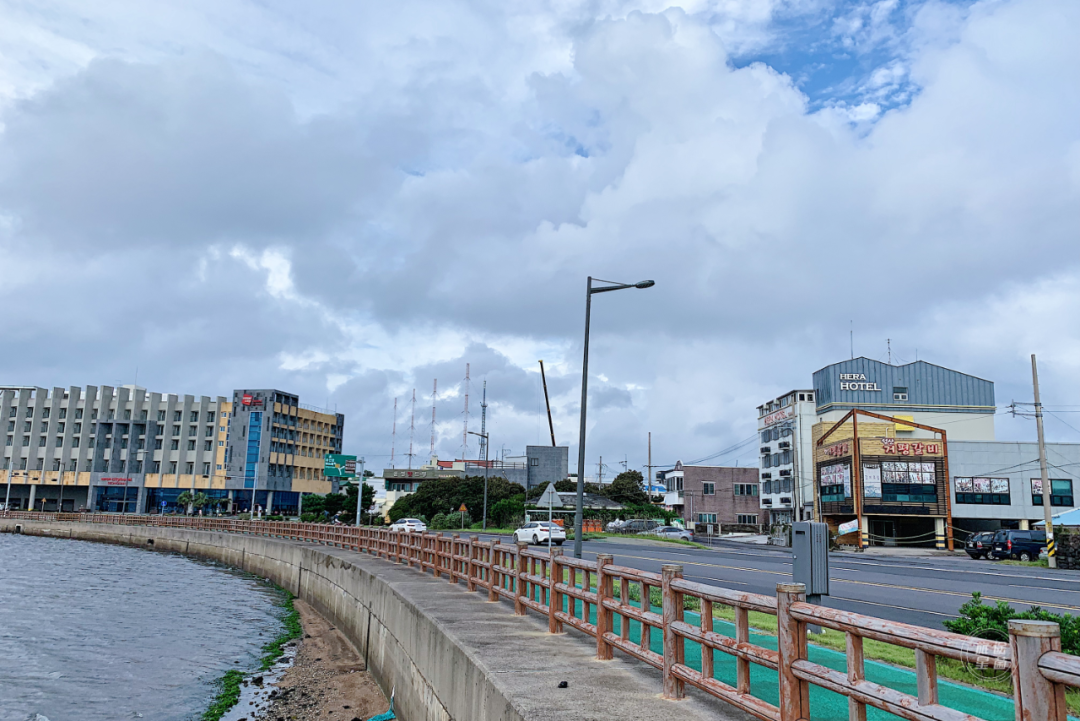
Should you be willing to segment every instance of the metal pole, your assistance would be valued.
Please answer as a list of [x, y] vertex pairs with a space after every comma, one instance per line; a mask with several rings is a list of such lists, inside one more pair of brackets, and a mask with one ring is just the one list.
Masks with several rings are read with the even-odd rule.
[[545, 371], [544, 372], [543, 360], [539, 360], [546, 406], [552, 445], [555, 448], [556, 443], [551, 412]]
[[1035, 408], [1042, 491], [1042, 496], [1048, 554], [1048, 564], [1050, 568], [1057, 568], [1053, 536], [1053, 526], [1051, 500], [1051, 489], [1048, 475], [1043, 425], [1043, 413], [1040, 395], [1035, 353], [1031, 355], [1032, 366]]
[[589, 275], [587, 282], [586, 305], [582, 380], [580, 416], [578, 472], [574, 532], [575, 536], [574, 547], [574, 557], [580, 559], [582, 556], [583, 500], [584, 489], [587, 391], [590, 315], [591, 311], [592, 277]]
[[490, 444], [489, 439], [486, 434], [484, 435], [485, 455], [484, 497], [483, 504], [484, 502], [482, 527], [485, 532], [487, 528], [488, 500], [488, 489], [489, 467], [489, 450]]
[[361, 524], [361, 507], [363, 487], [365, 483], [364, 476], [364, 460], [362, 457], [358, 459], [359, 467], [359, 475], [360, 481], [357, 488], [358, 492], [356, 518], [355, 524], [358, 528]]

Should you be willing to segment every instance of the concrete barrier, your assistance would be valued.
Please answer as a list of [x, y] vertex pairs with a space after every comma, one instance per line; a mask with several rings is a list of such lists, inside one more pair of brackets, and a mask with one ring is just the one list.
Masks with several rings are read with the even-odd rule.
[[676, 704], [661, 698], [662, 682], [635, 663], [621, 660], [596, 661], [594, 644], [565, 642], [562, 634], [548, 634], [548, 615], [510, 615], [458, 583], [452, 585], [398, 564], [349, 550], [276, 538], [184, 528], [5, 519], [0, 517], [0, 533], [20, 531], [25, 534], [120, 544], [211, 559], [265, 577], [307, 601], [351, 640], [368, 663], [368, 669], [387, 695], [395, 688], [398, 716], [409, 721], [534, 721], [613, 718], [663, 718], [667, 721], [703, 721], [707, 719], [749, 719], [748, 715], [708, 697], [688, 698]]

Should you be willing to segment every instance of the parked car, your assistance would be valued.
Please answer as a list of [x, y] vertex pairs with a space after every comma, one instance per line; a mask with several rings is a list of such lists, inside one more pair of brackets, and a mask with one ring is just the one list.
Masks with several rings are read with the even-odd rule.
[[1032, 530], [1001, 530], [995, 534], [991, 550], [987, 557], [992, 559], [1009, 558], [1024, 561], [1031, 561], [1040, 559], [1040, 553], [1046, 548], [1046, 536], [1044, 531]]
[[624, 525], [627, 521], [617, 519], [613, 521], [606, 524], [605, 529], [608, 532], [619, 532]]
[[392, 524], [388, 529], [392, 531], [411, 532], [425, 532], [427, 528], [426, 524], [421, 520], [413, 518], [402, 518]]
[[623, 523], [615, 532], [620, 533], [633, 533], [650, 532], [658, 528], [662, 525], [656, 521], [651, 520], [633, 519]]
[[642, 531], [638, 535], [648, 535], [659, 536], [664, 538], [688, 541], [693, 541], [693, 534], [688, 530], [674, 526], [661, 526], [649, 531]]
[[563, 528], [554, 522], [534, 522], [523, 525], [513, 533], [514, 541], [535, 544], [547, 544], [549, 540], [555, 545], [561, 546], [566, 539], [566, 534]]
[[965, 551], [971, 558], [977, 560], [981, 558], [986, 558], [991, 550], [995, 532], [991, 531], [971, 534], [965, 543]]

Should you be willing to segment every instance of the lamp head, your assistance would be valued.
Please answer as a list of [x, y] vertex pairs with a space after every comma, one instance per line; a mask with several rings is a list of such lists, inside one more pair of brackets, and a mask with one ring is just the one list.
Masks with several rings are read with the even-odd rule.
[[652, 280], [645, 280], [634, 284], [635, 288], [643, 289], [651, 287], [655, 285], [655, 282]]

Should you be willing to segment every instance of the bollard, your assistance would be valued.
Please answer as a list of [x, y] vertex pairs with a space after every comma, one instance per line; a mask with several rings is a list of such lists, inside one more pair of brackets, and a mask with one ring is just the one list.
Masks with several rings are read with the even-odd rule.
[[1014, 695], [1017, 721], [1066, 721], [1067, 711], [1063, 685], [1057, 684], [1046, 678], [1038, 668], [1039, 659], [1047, 652], [1061, 650], [1060, 627], [1055, 622], [1027, 620], [1010, 620], [1008, 624], [1013, 662], [1013, 675]]
[[[675, 664], [684, 664], [684, 640], [671, 630], [670, 625], [683, 619], [683, 602], [682, 595], [671, 588], [672, 580], [683, 577], [683, 566], [674, 564], [664, 564], [662, 568], [663, 656], [663, 697], [670, 699], [681, 699], [685, 697], [684, 682], [673, 675], [672, 669]], [[642, 605], [649, 603], [645, 598]]]
[[523, 616], [527, 614], [525, 604], [521, 601], [526, 594], [525, 586], [527, 585], [523, 580], [522, 576], [527, 573], [527, 558], [524, 553], [528, 546], [525, 542], [517, 541], [515, 543], [517, 550], [515, 561], [514, 576], [514, 595], [515, 615]]
[[606, 571], [606, 567], [613, 563], [613, 556], [609, 554], [596, 554], [597, 580], [596, 627], [597, 655], [598, 660], [606, 661], [613, 659], [613, 650], [611, 645], [605, 638], [605, 634], [612, 632], [613, 628], [613, 612], [605, 605], [605, 601], [613, 597], [612, 577]]
[[467, 585], [467, 590], [471, 592], [475, 592], [476, 588], [474, 572], [476, 544], [479, 540], [479, 535], [470, 535], [468, 541], [467, 549], [468, 551], [466, 568], [465, 566]]
[[552, 549], [549, 554], [547, 593], [548, 609], [549, 633], [553, 634], [562, 633], [563, 629], [562, 623], [556, 616], [556, 611], [561, 609], [561, 598], [555, 587], [560, 580], [562, 571], [559, 558], [562, 554], [562, 549]]
[[805, 584], [782, 583], [777, 585], [777, 603], [780, 699], [780, 718], [786, 721], [793, 721], [810, 718], [809, 693], [809, 684], [797, 678], [791, 670], [791, 664], [797, 660], [805, 660], [807, 656], [807, 642], [805, 625], [791, 617], [790, 608], [793, 603], [805, 601]]

